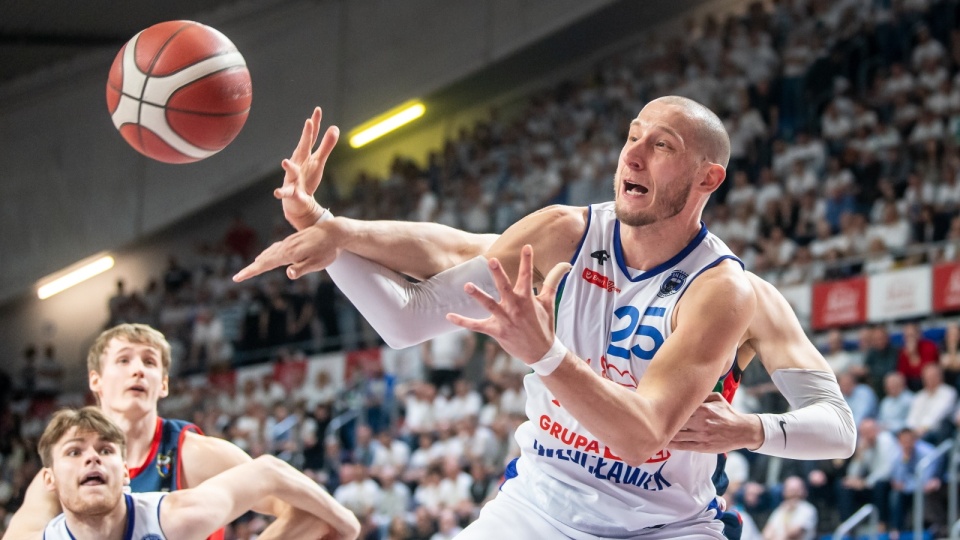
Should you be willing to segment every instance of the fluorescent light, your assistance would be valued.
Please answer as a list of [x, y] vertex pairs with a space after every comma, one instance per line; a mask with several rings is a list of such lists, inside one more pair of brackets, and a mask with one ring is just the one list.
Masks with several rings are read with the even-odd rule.
[[68, 273], [40, 287], [37, 293], [39, 298], [42, 300], [50, 297], [108, 270], [114, 266], [114, 259], [110, 256], [103, 256]]
[[367, 127], [362, 126], [355, 129], [356, 133], [350, 136], [349, 141], [351, 147], [358, 148], [422, 116], [425, 112], [425, 106], [419, 102], [404, 104], [393, 111], [386, 113], [382, 119], [376, 119]]

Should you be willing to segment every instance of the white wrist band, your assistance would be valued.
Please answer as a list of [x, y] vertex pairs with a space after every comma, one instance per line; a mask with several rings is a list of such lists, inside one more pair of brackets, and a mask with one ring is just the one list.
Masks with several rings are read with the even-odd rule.
[[551, 374], [559, 367], [568, 351], [568, 350], [559, 339], [556, 335], [554, 341], [551, 347], [544, 355], [541, 359], [534, 363], [529, 365], [535, 373], [541, 376], [546, 376]]

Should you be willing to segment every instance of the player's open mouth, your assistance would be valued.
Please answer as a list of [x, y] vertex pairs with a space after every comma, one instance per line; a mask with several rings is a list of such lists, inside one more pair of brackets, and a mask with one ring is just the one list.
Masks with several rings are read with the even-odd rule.
[[146, 392], [146, 388], [144, 386], [140, 385], [134, 385], [130, 387], [129, 386], [128, 391], [138, 392], [139, 393], [144, 393]]
[[100, 473], [94, 472], [88, 474], [81, 479], [80, 485], [85, 486], [93, 486], [104, 485], [106, 482], [104, 476]]
[[629, 182], [624, 180], [624, 192], [639, 195], [643, 195], [648, 193], [648, 189], [641, 185]]

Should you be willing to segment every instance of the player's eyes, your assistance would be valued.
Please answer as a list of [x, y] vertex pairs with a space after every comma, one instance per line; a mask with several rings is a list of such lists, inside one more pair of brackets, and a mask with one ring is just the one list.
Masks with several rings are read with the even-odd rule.
[[102, 454], [108, 455], [114, 453], [114, 451], [112, 447], [105, 447], [100, 450], [101, 455]]

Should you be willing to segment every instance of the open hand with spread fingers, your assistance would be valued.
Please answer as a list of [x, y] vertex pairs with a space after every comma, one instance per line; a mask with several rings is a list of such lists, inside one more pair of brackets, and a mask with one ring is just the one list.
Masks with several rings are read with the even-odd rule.
[[522, 248], [518, 274], [514, 285], [496, 258], [489, 259], [488, 264], [501, 299], [497, 301], [470, 282], [463, 289], [491, 314], [487, 319], [471, 319], [452, 313], [447, 315], [447, 321], [467, 329], [486, 334], [497, 340], [506, 352], [529, 365], [538, 361], [552, 346], [554, 339], [554, 304], [556, 291], [562, 277], [572, 267], [567, 263], [557, 264], [548, 274], [539, 293], [534, 296], [533, 285], [533, 248], [528, 244]]
[[285, 172], [282, 186], [274, 191], [274, 196], [281, 200], [285, 218], [296, 230], [302, 230], [315, 224], [323, 213], [325, 209], [315, 200], [314, 195], [321, 181], [325, 165], [339, 138], [339, 128], [335, 126], [328, 127], [317, 149], [313, 150], [319, 136], [322, 112], [320, 107], [316, 107], [311, 117], [305, 122], [299, 143], [289, 159], [285, 159], [280, 163]]

